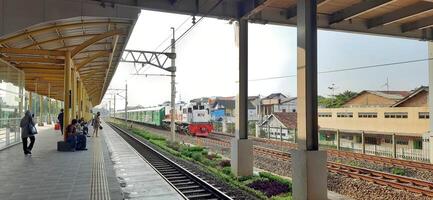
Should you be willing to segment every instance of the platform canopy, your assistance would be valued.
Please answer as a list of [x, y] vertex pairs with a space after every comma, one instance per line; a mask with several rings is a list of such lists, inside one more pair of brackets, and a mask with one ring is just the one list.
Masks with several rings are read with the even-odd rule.
[[[424, 40], [433, 40], [433, 0], [317, 0], [317, 14], [318, 18], [317, 23], [318, 27], [322, 29], [353, 32], [392, 36]], [[289, 25], [292, 26], [296, 25], [297, 7], [297, 0], [206, 0], [208, 1], [199, 0], [97, 0], [100, 2], [109, 2], [116, 4], [141, 7], [141, 8], [166, 12], [214, 17], [224, 19], [232, 19], [245, 18], [254, 23]]]
[[52, 21], [48, 23], [38, 24], [12, 34], [5, 35], [0, 38], [0, 59], [24, 71], [25, 77], [25, 90], [34, 92], [60, 100], [64, 100], [64, 80], [65, 52], [70, 50], [75, 69], [78, 73], [78, 79], [83, 82], [88, 95], [93, 105], [99, 104], [114, 74], [122, 52], [125, 46], [130, 33], [134, 24], [134, 20], [124, 19], [97, 17], [78, 17], [65, 20]]

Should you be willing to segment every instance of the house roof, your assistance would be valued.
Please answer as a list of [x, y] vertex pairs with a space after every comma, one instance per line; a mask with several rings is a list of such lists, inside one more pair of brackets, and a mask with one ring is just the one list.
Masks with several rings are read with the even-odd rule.
[[420, 87], [414, 90], [408, 95], [405, 97], [401, 99], [391, 106], [392, 107], [396, 107], [409, 100], [423, 91], [429, 92], [429, 87], [427, 86], [420, 86]]
[[284, 98], [286, 98], [288, 97], [281, 93], [273, 93], [264, 98], [262, 99], [273, 99], [281, 97], [280, 96]]
[[287, 128], [292, 129], [296, 129], [297, 127], [297, 113], [295, 112], [275, 112], [269, 116], [266, 120], [266, 121], [261, 124], [263, 125], [272, 118], [274, 117], [283, 125]]
[[282, 98], [281, 103], [285, 103], [297, 100], [297, 97], [289, 97], [284, 99], [283, 100]]
[[369, 90], [365, 90], [360, 92], [359, 93], [346, 101], [345, 104], [362, 95], [366, 93], [374, 94], [375, 95], [388, 99], [392, 100], [397, 101], [402, 99], [410, 94], [410, 91], [377, 91]]

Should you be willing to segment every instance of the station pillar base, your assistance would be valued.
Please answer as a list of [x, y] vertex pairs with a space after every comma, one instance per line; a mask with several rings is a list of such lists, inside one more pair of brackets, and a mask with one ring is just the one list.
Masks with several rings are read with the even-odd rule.
[[293, 190], [293, 200], [308, 200], [312, 199], [317, 200], [327, 200], [327, 155], [326, 151], [313, 151], [299, 150], [295, 150], [291, 152], [292, 156], [292, 168]]
[[253, 174], [253, 141], [250, 139], [238, 139], [234, 138], [231, 142], [231, 167], [232, 171], [235, 176], [249, 176]]

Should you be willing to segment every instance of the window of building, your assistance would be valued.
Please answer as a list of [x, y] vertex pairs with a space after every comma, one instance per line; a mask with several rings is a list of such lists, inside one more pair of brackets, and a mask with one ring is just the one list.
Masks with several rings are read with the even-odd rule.
[[413, 144], [413, 148], [416, 149], [422, 149], [422, 145], [423, 143], [421, 139], [419, 140], [414, 140]]
[[377, 118], [377, 113], [375, 112], [359, 112], [358, 114], [358, 118]]
[[379, 140], [375, 137], [365, 137], [365, 144], [369, 144], [378, 145], [380, 144]]
[[385, 143], [392, 144], [392, 139], [390, 138], [385, 138], [384, 141]]
[[[343, 139], [349, 140], [353, 140], [353, 136], [349, 135], [341, 135], [340, 137]], [[340, 134], [341, 134], [341, 133], [340, 132]]]
[[429, 112], [420, 112], [418, 113], [419, 115], [419, 119], [429, 119]]
[[408, 118], [408, 113], [406, 112], [385, 112], [384, 115], [385, 118]]
[[332, 113], [328, 112], [324, 113], [318, 113], [318, 117], [332, 117]]
[[408, 145], [409, 141], [405, 139], [397, 139], [396, 143], [400, 145]]
[[351, 112], [338, 112], [337, 115], [338, 118], [352, 118], [353, 117], [353, 113]]

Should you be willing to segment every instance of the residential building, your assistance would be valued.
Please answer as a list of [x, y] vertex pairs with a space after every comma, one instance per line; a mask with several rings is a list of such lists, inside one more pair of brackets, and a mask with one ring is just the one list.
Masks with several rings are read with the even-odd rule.
[[402, 99], [410, 94], [410, 91], [380, 91], [364, 90], [352, 98], [347, 101], [342, 107], [348, 108], [357, 107], [389, 107], [391, 106]]
[[295, 137], [297, 125], [297, 113], [295, 112], [275, 112], [270, 115], [260, 124], [261, 132], [265, 134], [264, 137], [272, 138], [276, 139], [293, 141]]

